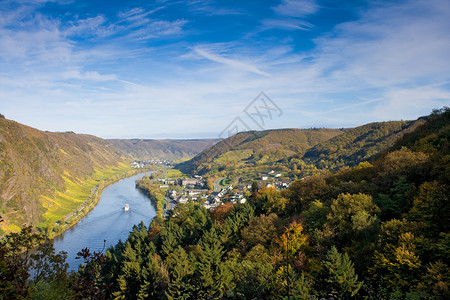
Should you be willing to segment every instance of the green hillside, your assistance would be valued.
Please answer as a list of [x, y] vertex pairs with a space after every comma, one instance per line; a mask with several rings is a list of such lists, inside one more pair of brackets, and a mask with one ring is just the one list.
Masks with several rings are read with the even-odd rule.
[[52, 220], [52, 224], [83, 204], [85, 200], [91, 196], [91, 191], [95, 186], [100, 184], [102, 180], [130, 170], [125, 154], [104, 140], [93, 136], [66, 132], [44, 132], [0, 117], [0, 213], [2, 220], [0, 224], [2, 231], [16, 230], [23, 224], [37, 224]]
[[278, 161], [285, 158], [304, 153], [308, 149], [318, 144], [336, 136], [343, 132], [337, 129], [279, 129], [277, 130], [253, 131], [239, 133], [224, 140], [205, 150], [189, 161], [182, 163], [177, 167], [186, 172], [192, 172], [205, 173], [212, 169], [220, 169], [222, 165], [231, 168], [243, 165], [250, 166], [261, 165]]
[[343, 166], [353, 166], [363, 161], [371, 160], [377, 155], [394, 145], [395, 142], [405, 134], [412, 132], [418, 126], [423, 123], [423, 119], [416, 121], [402, 121], [376, 122], [353, 128], [344, 129], [342, 134], [317, 145], [306, 151], [302, 158], [305, 162], [313, 164], [319, 168], [324, 168], [336, 170]]
[[175, 160], [193, 157], [205, 149], [213, 145], [219, 141], [218, 139], [202, 139], [180, 140], [164, 140], [142, 139], [110, 139], [109, 142], [126, 153], [137, 159], [152, 159], [156, 158], [161, 159]]

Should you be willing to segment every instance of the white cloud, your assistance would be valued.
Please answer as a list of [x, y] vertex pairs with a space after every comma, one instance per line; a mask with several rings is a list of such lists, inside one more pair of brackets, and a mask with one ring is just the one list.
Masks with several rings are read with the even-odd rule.
[[217, 55], [213, 54], [210, 52], [206, 50], [199, 47], [196, 47], [192, 49], [194, 52], [202, 57], [215, 62], [220, 63], [229, 67], [243, 71], [270, 77], [270, 76], [271, 75], [266, 72], [261, 71], [260, 69], [253, 65], [249, 63], [238, 60], [227, 58]]
[[319, 10], [319, 7], [316, 0], [282, 0], [281, 4], [273, 8], [276, 13], [280, 15], [292, 17], [303, 17], [314, 14]]
[[81, 72], [78, 70], [69, 70], [71, 71], [67, 71], [62, 74], [62, 78], [66, 80], [71, 79], [85, 80], [94, 81], [100, 81], [98, 82], [116, 80], [118, 76], [114, 75], [102, 75], [95, 71], [91, 71]]
[[288, 30], [310, 30], [314, 29], [315, 26], [309, 22], [303, 20], [291, 19], [263, 19], [262, 22], [263, 30], [271, 29], [272, 28], [276, 28]]
[[171, 35], [180, 34], [182, 31], [183, 26], [188, 22], [185, 20], [166, 21], [164, 20], [156, 20], [150, 22], [150, 23], [137, 30], [134, 30], [132, 34], [128, 35], [138, 38], [140, 40], [142, 40], [154, 38]]

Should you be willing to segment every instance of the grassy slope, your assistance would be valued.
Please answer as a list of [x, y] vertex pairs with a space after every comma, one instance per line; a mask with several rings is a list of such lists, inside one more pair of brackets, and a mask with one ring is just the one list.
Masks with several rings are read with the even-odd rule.
[[15, 230], [23, 224], [37, 224], [58, 218], [83, 202], [89, 197], [92, 189], [98, 182], [94, 180], [130, 170], [128, 166], [123, 164], [128, 158], [119, 150], [107, 142], [94, 136], [69, 133], [44, 132], [6, 119], [0, 119], [0, 207], [1, 215], [4, 220], [0, 225], [3, 231]]

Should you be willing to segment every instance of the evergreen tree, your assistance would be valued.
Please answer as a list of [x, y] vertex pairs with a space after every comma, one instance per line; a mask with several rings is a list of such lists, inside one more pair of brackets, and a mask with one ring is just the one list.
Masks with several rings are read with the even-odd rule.
[[347, 253], [342, 254], [333, 246], [328, 252], [326, 258], [323, 262], [325, 269], [327, 270], [328, 276], [326, 280], [330, 285], [331, 290], [329, 291], [332, 296], [336, 298], [346, 298], [355, 296], [362, 286], [363, 282], [358, 282], [358, 276], [355, 272], [352, 261], [351, 262]]

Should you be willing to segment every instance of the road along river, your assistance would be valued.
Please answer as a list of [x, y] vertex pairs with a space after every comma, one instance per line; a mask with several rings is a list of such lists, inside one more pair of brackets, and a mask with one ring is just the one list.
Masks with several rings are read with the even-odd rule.
[[[156, 214], [155, 209], [152, 205], [150, 199], [138, 190], [135, 186], [135, 181], [140, 177], [144, 176], [145, 172], [128, 178], [123, 179], [105, 188], [101, 194], [101, 198], [95, 208], [75, 225], [54, 239], [54, 245], [56, 252], [65, 251], [68, 253], [67, 261], [70, 266], [69, 270], [76, 270], [83, 259], [74, 259], [80, 250], [87, 247], [93, 252], [102, 250], [105, 243], [105, 250], [111, 245], [116, 244], [120, 239], [125, 241], [134, 224], [139, 224], [142, 220], [147, 227]], [[124, 211], [125, 203], [129, 205], [129, 211]]]

